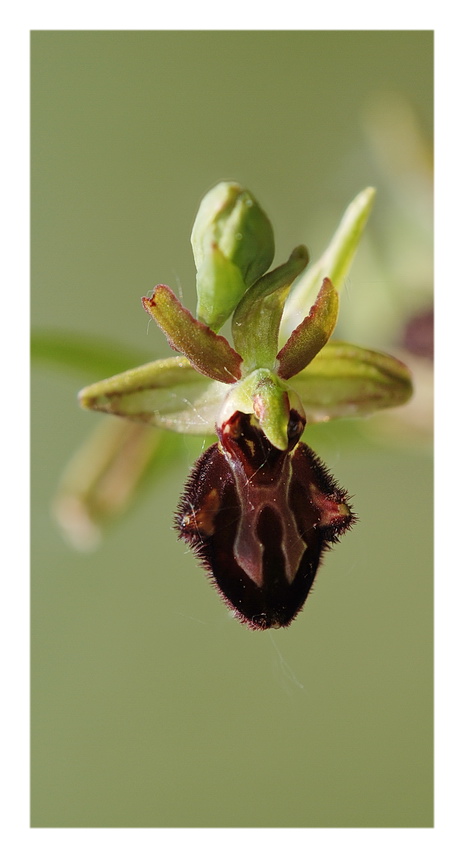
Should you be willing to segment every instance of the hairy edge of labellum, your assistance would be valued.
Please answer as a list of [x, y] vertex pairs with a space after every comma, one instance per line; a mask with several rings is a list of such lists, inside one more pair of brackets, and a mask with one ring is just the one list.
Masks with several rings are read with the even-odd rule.
[[323, 554], [357, 520], [348, 505], [349, 495], [337, 485], [327, 468], [306, 444], [298, 441], [305, 424], [292, 409], [289, 422], [289, 450], [281, 451], [273, 447], [250, 416], [237, 412], [218, 430], [219, 442], [207, 449], [195, 464], [188, 479], [175, 516], [175, 527], [180, 537], [191, 547], [226, 604], [240, 621], [253, 629], [278, 628], [288, 626], [301, 610], [311, 589]]

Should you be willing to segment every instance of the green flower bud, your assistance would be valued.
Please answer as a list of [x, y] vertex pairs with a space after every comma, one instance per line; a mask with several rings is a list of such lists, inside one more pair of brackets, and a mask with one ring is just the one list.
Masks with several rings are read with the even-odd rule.
[[202, 200], [193, 228], [191, 240], [197, 272], [197, 291], [198, 295], [197, 318], [215, 330], [219, 329], [233, 311], [249, 286], [268, 270], [274, 255], [274, 243], [273, 230], [269, 220], [253, 196], [236, 183], [222, 182], [215, 186]]
[[206, 254], [203, 264], [197, 273], [197, 319], [215, 331], [219, 330], [235, 309], [247, 288], [239, 268], [224, 255], [217, 245], [211, 245], [210, 254]]

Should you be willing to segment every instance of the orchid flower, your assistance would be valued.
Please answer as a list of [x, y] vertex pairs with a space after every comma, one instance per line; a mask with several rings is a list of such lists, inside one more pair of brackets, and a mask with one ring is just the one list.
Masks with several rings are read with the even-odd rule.
[[[97, 525], [105, 505], [95, 503], [110, 475], [135, 462], [124, 485], [134, 483], [160, 441], [160, 430], [201, 435], [216, 433], [218, 439], [194, 465], [175, 514], [176, 532], [192, 548], [236, 618], [254, 630], [288, 626], [302, 608], [311, 588], [323, 554], [356, 520], [347, 492], [339, 486], [318, 457], [301, 439], [306, 426], [342, 417], [357, 417], [407, 402], [413, 390], [408, 368], [393, 356], [330, 339], [338, 319], [339, 295], [372, 207], [375, 191], [368, 187], [352, 202], [324, 256], [310, 267], [307, 248], [297, 246], [286, 261], [270, 270], [275, 251], [272, 225], [252, 194], [234, 182], [220, 182], [203, 199], [191, 235], [197, 274], [197, 308], [194, 316], [165, 284], [157, 285], [150, 296], [142, 298], [143, 308], [160, 327], [176, 355], [148, 363], [86, 387], [79, 393], [80, 406], [124, 419], [111, 429], [112, 445], [102, 439], [92, 460], [92, 477], [82, 477], [82, 467], [77, 467], [60, 500], [72, 505], [77, 472], [83, 480], [87, 520]], [[230, 340], [218, 332], [230, 319]], [[148, 426], [159, 431], [148, 436]]]

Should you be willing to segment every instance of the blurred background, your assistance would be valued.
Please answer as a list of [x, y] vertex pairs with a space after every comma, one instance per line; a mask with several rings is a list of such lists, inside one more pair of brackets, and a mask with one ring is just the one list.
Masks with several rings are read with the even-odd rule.
[[[432, 215], [433, 33], [423, 31], [182, 31], [39, 31], [32, 33], [32, 506], [32, 826], [41, 827], [422, 827], [432, 826]], [[416, 392], [409, 406], [362, 421], [342, 421], [307, 429], [305, 438], [351, 495], [360, 522], [325, 559], [305, 608], [291, 628], [255, 634], [234, 621], [172, 529], [172, 516], [191, 465], [205, 444], [203, 439], [181, 439], [170, 459], [169, 444], [124, 517], [111, 523], [92, 552], [77, 551], [61, 532], [50, 511], [68, 461], [105, 418], [79, 410], [75, 396], [80, 387], [138, 363], [170, 354], [163, 337], [141, 308], [140, 298], [159, 282], [168, 283], [194, 311], [196, 280], [189, 235], [201, 197], [221, 179], [234, 179], [253, 192], [274, 224], [278, 265], [299, 242], [307, 244], [314, 260], [324, 251], [349, 201], [368, 184], [378, 188], [374, 209], [345, 287], [337, 336], [402, 357], [414, 372]]]

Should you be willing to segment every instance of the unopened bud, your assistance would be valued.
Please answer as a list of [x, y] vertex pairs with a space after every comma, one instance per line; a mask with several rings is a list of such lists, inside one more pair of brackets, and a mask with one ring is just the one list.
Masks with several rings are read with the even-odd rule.
[[197, 273], [197, 317], [215, 330], [219, 329], [236, 307], [246, 290], [269, 268], [274, 256], [274, 238], [271, 223], [253, 196], [236, 183], [222, 182], [215, 186], [202, 200], [193, 228], [191, 239]]

